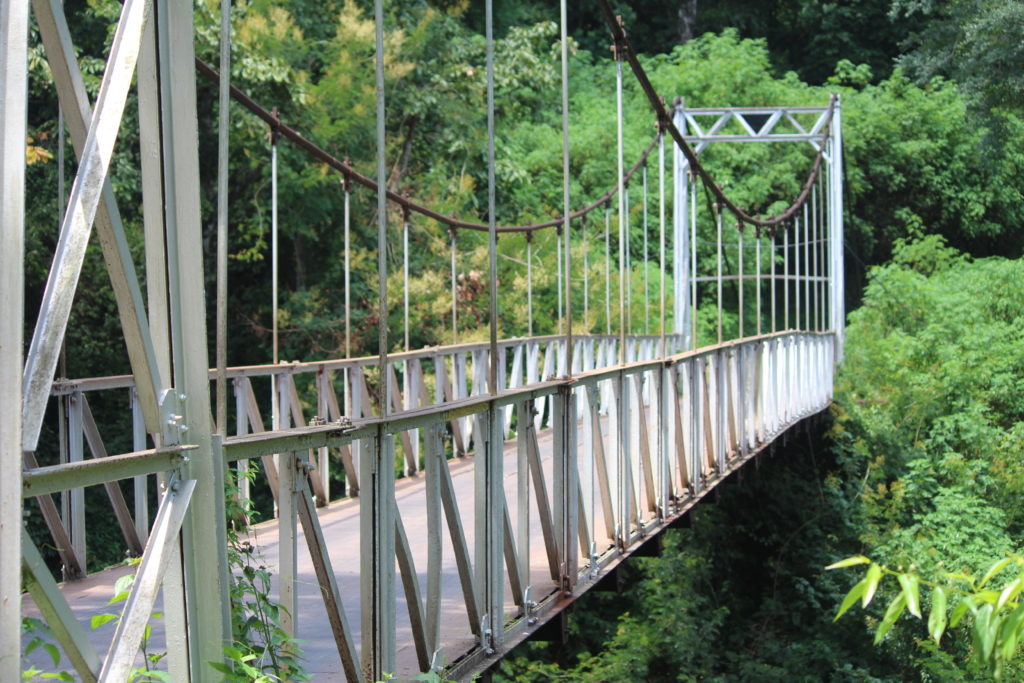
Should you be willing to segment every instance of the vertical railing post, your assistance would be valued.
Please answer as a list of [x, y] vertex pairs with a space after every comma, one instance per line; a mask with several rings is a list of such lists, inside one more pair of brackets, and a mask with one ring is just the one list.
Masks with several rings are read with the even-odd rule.
[[671, 497], [671, 483], [674, 479], [671, 475], [671, 461], [669, 457], [669, 450], [675, 442], [675, 422], [669, 419], [669, 403], [674, 395], [672, 381], [676, 367], [666, 362], [660, 365], [652, 375], [656, 385], [657, 406], [656, 439], [657, 476], [656, 481], [658, 499], [656, 503], [659, 521], [668, 517]]
[[426, 622], [425, 627], [428, 649], [432, 654], [440, 648], [441, 608], [442, 549], [442, 527], [441, 468], [446, 467], [442, 436], [444, 428], [442, 424], [433, 424], [425, 430], [424, 467], [425, 490], [427, 525], [427, 569]]
[[[329, 372], [325, 367], [320, 367], [317, 371], [316, 377], [317, 395], [317, 415], [325, 421], [329, 420], [328, 392], [334, 392]], [[324, 500], [317, 503], [325, 506], [330, 500], [330, 479], [329, 474], [330, 450], [325, 446], [318, 449], [318, 472], [314, 475], [319, 477], [324, 496]]]
[[395, 631], [395, 539], [393, 514], [394, 508], [394, 452], [392, 435], [386, 433], [383, 438], [379, 435], [365, 439], [360, 448], [360, 553], [362, 664], [364, 679], [375, 681], [394, 671]]
[[[478, 458], [474, 465], [475, 476], [475, 512], [478, 585], [483, 592], [481, 603], [485, 617], [481, 630], [481, 644], [487, 654], [492, 654], [502, 643], [504, 629], [503, 586], [504, 529], [505, 505], [503, 483], [503, 420], [494, 400], [490, 400], [485, 413], [479, 416], [480, 435], [477, 441], [483, 447], [477, 449]], [[498, 392], [497, 326], [498, 322], [496, 188], [494, 85], [494, 49], [492, 0], [485, 1], [486, 63], [487, 155], [487, 178], [489, 278], [489, 346], [487, 354], [487, 390], [493, 398]], [[557, 296], [561, 316], [562, 294], [560, 287]], [[558, 266], [561, 273], [562, 264], [559, 258]]]
[[[84, 488], [76, 488], [68, 492], [69, 508], [69, 518], [63, 521], [68, 530], [73, 552], [80, 562], [83, 573], [87, 572], [86, 539]], [[68, 396], [68, 432], [69, 446], [68, 459], [70, 463], [81, 462], [84, 458], [83, 404], [81, 391], [76, 390]]]
[[[242, 436], [248, 433], [248, 423], [246, 378], [236, 378], [232, 381], [235, 398], [236, 436]], [[245, 502], [251, 499], [250, 491], [249, 460], [238, 460], [236, 467], [236, 478], [239, 501]]]
[[200, 447], [184, 468], [184, 476], [197, 482], [182, 529], [185, 576], [189, 661], [192, 680], [201, 680], [209, 676], [209, 663], [223, 662], [223, 646], [230, 634], [223, 458], [219, 448], [213, 443], [208, 368], [206, 313], [200, 207], [197, 112], [193, 40], [194, 32], [193, 7], [189, 3], [157, 2], [156, 16], [164, 171], [164, 204], [174, 368], [174, 385], [183, 414], [179, 438]]
[[579, 507], [578, 490], [576, 393], [568, 386], [562, 385], [554, 399], [554, 441], [553, 490], [556, 498], [554, 509], [555, 517], [554, 524], [557, 531], [558, 555], [562, 562], [560, 588], [564, 591], [571, 591], [576, 581], [578, 566], [577, 540], [580, 520], [578, 514]]
[[727, 452], [727, 427], [728, 393], [727, 386], [728, 378], [727, 373], [728, 351], [720, 349], [714, 354], [715, 374], [715, 403], [716, 407], [714, 428], [715, 432], [715, 453], [718, 472], [720, 476], [725, 472]]
[[[145, 543], [148, 536], [149, 526], [148, 491], [148, 475], [135, 476], [133, 483], [134, 497], [134, 513], [136, 532], [141, 542]], [[146, 448], [146, 433], [140, 401], [136, 390], [133, 386], [130, 390], [130, 402], [132, 413], [133, 450], [140, 451]]]
[[704, 403], [703, 396], [706, 389], [703, 381], [704, 367], [704, 358], [694, 358], [689, 361], [689, 372], [690, 388], [688, 397], [690, 408], [690, 456], [693, 492], [696, 496], [703, 488], [703, 454], [704, 450], [703, 435], [703, 417]]
[[533, 401], [527, 400], [515, 405], [517, 419], [516, 442], [516, 492], [517, 509], [516, 532], [518, 542], [517, 554], [520, 564], [520, 574], [523, 578], [523, 582], [527, 587], [531, 584], [530, 575], [530, 498], [529, 443], [534, 407]]
[[[175, 348], [181, 349], [180, 330], [171, 326], [171, 300], [177, 286], [172, 283], [170, 269], [176, 258], [167, 242], [169, 217], [165, 200], [166, 168], [163, 157], [163, 111], [160, 94], [162, 73], [158, 61], [158, 44], [155, 22], [150, 20], [144, 32], [137, 72], [139, 135], [145, 243], [147, 305], [149, 329], [155, 348], [155, 360], [161, 377], [169, 378], [166, 385], [173, 386], [178, 381], [172, 377], [171, 358]], [[168, 674], [175, 680], [187, 680], [191, 670], [190, 634], [187, 627], [185, 585], [182, 549], [174, 544], [164, 577], [162, 598], [168, 655], [167, 660]], [[162, 445], [173, 443], [165, 428], [164, 433], [151, 435]], [[172, 389], [163, 399], [172, 403], [176, 393]], [[166, 475], [158, 475], [158, 481], [162, 486], [166, 481]]]
[[627, 376], [621, 371], [615, 375], [613, 390], [617, 393], [616, 410], [616, 433], [617, 439], [616, 478], [618, 510], [618, 537], [615, 544], [623, 551], [629, 544], [631, 526], [631, 493], [629, 485], [631, 462], [630, 458], [631, 428], [629, 392], [629, 384]]
[[[278, 549], [279, 553], [278, 576], [279, 603], [281, 607], [280, 620], [283, 631], [291, 638], [297, 635], [298, 605], [296, 590], [298, 569], [297, 556], [298, 552], [297, 537], [297, 460], [295, 452], [279, 453], [278, 460]], [[282, 409], [282, 414], [287, 414], [287, 410]], [[286, 383], [282, 381], [279, 386]]]
[[8, 0], [0, 5], [0, 119], [0, 243], [4, 244], [0, 252], [0, 320], [4, 321], [0, 328], [0, 411], [0, 543], [4, 556], [0, 566], [0, 600], [5, 604], [0, 611], [0, 680], [21, 680], [21, 608], [22, 474], [22, 403], [24, 282], [25, 141], [27, 136], [27, 55], [29, 16], [29, 0]]
[[381, 419], [374, 437], [363, 444], [360, 455], [361, 632], [362, 638], [362, 667], [365, 679], [376, 681], [394, 672], [395, 640], [395, 557], [394, 438], [386, 429], [386, 419], [390, 409], [390, 383], [388, 378], [387, 215], [385, 144], [384, 19], [383, 0], [374, 0], [375, 39], [375, 59], [377, 210], [378, 311], [380, 322], [378, 333], [378, 363]]

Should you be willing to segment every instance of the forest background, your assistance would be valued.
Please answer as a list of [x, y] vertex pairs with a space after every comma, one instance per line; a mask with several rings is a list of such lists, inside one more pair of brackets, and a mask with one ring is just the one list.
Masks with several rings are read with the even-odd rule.
[[[1024, 3], [1005, 0], [730, 1], [706, 6], [695, 1], [646, 0], [617, 8], [659, 93], [694, 106], [825, 105], [831, 92], [842, 95], [846, 178], [848, 349], [827, 431], [791, 442], [779, 456], [696, 514], [694, 528], [674, 534], [663, 557], [636, 564], [633, 588], [620, 595], [590, 597], [572, 618], [573, 645], [529, 645], [503, 669], [509, 679], [590, 678], [596, 680], [977, 680], [987, 675], [970, 663], [970, 642], [953, 630], [939, 647], [929, 642], [924, 628], [906, 616], [876, 649], [868, 636], [881, 615], [870, 610], [832, 625], [832, 616], [854, 577], [823, 572], [828, 563], [855, 552], [941, 580], [951, 571], [974, 572], [1021, 545], [1024, 460], [1022, 211]], [[486, 188], [482, 2], [397, 0], [387, 3], [388, 185], [444, 212], [483, 219]], [[234, 3], [232, 82], [328, 151], [373, 174], [373, 28], [368, 1], [255, 0]], [[498, 222], [547, 221], [560, 211], [561, 153], [556, 2], [495, 2]], [[308, 360], [337, 356], [344, 350], [340, 179], [285, 143], [280, 147], [281, 358]], [[233, 104], [231, 138], [229, 364], [264, 363], [270, 356], [269, 131], [265, 125]], [[575, 206], [593, 200], [614, 184], [614, 67], [596, 6], [575, 0], [569, 2], [572, 191]], [[72, 155], [58, 168], [57, 97], [37, 39], [31, 54], [27, 310], [37, 310], [59, 225], [58, 176], [73, 177]], [[771, 213], [795, 195], [809, 165], [810, 151], [763, 146], [710, 148], [704, 161], [732, 198], [752, 212]], [[66, 374], [73, 378], [129, 371], [98, 245], [92, 245], [68, 333]], [[413, 348], [451, 341], [447, 231], [417, 217], [411, 226], [410, 343]], [[376, 352], [374, 199], [353, 193], [353, 355]], [[459, 341], [485, 338], [487, 328], [485, 236], [459, 233]], [[138, 264], [143, 262], [136, 103], [131, 100], [111, 173]], [[66, 8], [90, 93], [95, 95], [116, 0], [68, 0]], [[216, 98], [214, 87], [200, 79], [201, 172], [209, 299], [213, 294]], [[500, 240], [501, 336], [527, 333], [523, 236]], [[558, 329], [554, 234], [547, 230], [534, 238], [534, 334]], [[653, 115], [632, 79], [626, 78], [627, 163], [637, 158], [653, 136]], [[216, 64], [219, 16], [216, 2], [198, 1], [196, 54]], [[602, 222], [597, 219], [577, 228], [589, 231], [590, 302], [604, 302]], [[630, 243], [634, 282], [644, 275], [642, 198], [634, 182]], [[617, 329], [620, 321], [592, 303], [589, 320], [573, 319], [576, 329]], [[400, 251], [389, 246], [391, 301], [401, 301]], [[401, 309], [393, 306], [388, 320], [396, 350], [403, 345]], [[634, 286], [633, 330], [645, 329], [645, 303]], [[400, 245], [401, 213], [392, 216], [392, 245]], [[91, 561], [110, 562], [99, 537]], [[582, 240], [574, 239], [574, 260], [582, 264]], [[714, 224], [704, 215], [699, 229], [709, 237]], [[648, 274], [656, 292], [657, 264], [652, 258]], [[648, 238], [657, 243], [653, 203]], [[96, 405], [94, 411], [116, 413], [124, 406]], [[28, 523], [41, 534], [35, 509]]]

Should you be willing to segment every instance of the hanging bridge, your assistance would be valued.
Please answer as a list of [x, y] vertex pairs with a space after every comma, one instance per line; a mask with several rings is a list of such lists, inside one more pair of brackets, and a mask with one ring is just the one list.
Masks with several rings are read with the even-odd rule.
[[[433, 670], [459, 679], [490, 668], [515, 645], [559, 624], [576, 597], [608, 580], [627, 557], [644, 553], [714, 487], [793, 428], [828, 408], [843, 341], [842, 149], [839, 101], [821, 107], [668, 108], [655, 92], [606, 1], [598, 3], [609, 24], [616, 55], [618, 169], [605, 196], [574, 210], [569, 192], [566, 42], [563, 4], [564, 211], [548, 222], [504, 227], [495, 223], [493, 80], [488, 78], [489, 202], [487, 223], [453, 218], [384, 188], [381, 2], [377, 0], [378, 174], [371, 180], [301, 135], [193, 56], [191, 3], [125, 0], [98, 97], [90, 104], [60, 2], [32, 0], [31, 5], [79, 162], [47, 285], [27, 352], [23, 354], [25, 90], [29, 2], [13, 0], [0, 8], [0, 159], [0, 275], [4, 294], [0, 299], [0, 665], [0, 679], [16, 680], [22, 664], [21, 615], [41, 615], [79, 679], [121, 681], [136, 667], [145, 630], [173, 680], [212, 680], [231, 634], [225, 478], [236, 480], [240, 499], [269, 489], [276, 514], [245, 532], [259, 549], [251, 561], [271, 566], [283, 630], [303, 641], [306, 669], [319, 680], [369, 681]], [[276, 149], [290, 143], [338, 173], [344, 182], [346, 340], [350, 337], [349, 194], [364, 191], [378, 202], [378, 246], [388, 242], [389, 201], [402, 213], [405, 336], [408, 341], [408, 217], [420, 214], [450, 229], [452, 344], [392, 353], [388, 326], [387, 259], [378, 248], [379, 355], [307, 362], [281, 362], [277, 354]], [[270, 128], [273, 187], [273, 358], [265, 365], [229, 367], [226, 356], [227, 98], [232, 97]], [[95, 228], [116, 298], [132, 375], [70, 379], [55, 375], [85, 249]], [[776, 217], [752, 217], [725, 196], [699, 158], [710, 144], [784, 142], [812, 146], [814, 163], [798, 197]], [[498, 233], [558, 230], [558, 329], [553, 335], [532, 334], [533, 254], [526, 259], [531, 335], [499, 340], [500, 293], [495, 275]], [[217, 273], [217, 341], [214, 364], [209, 362], [200, 215], [195, 74], [218, 81], [221, 99]], [[143, 296], [109, 179], [110, 158], [133, 77], [138, 81], [147, 288]], [[462, 229], [489, 233], [489, 340], [458, 343], [458, 239]], [[87, 564], [88, 521], [113, 511], [127, 553], [142, 558], [118, 623], [90, 631], [89, 617], [103, 611], [122, 568], [91, 572]], [[622, 86], [628, 66], [656, 112], [659, 133], [629, 170], [623, 157]], [[42, 515], [66, 581], [58, 585], [22, 522], [28, 509]], [[572, 258], [589, 236], [582, 219], [594, 212], [589, 239], [603, 241], [603, 299], [588, 300], [594, 269]], [[633, 275], [629, 200], [641, 177], [643, 278]], [[127, 418], [105, 425], [89, 405], [101, 395], [126, 399]], [[60, 434], [60, 463], [40, 465], [35, 455], [45, 422]], [[697, 258], [700, 221], [714, 225], [714, 274]], [[645, 330], [631, 329], [632, 287], [644, 288]], [[86, 510], [83, 490], [103, 485], [112, 508]], [[109, 453], [114, 430], [130, 431], [132, 452]], [[590, 306], [606, 309], [604, 333], [590, 329]], [[716, 197], [710, 215], [700, 212], [699, 187]], [[706, 340], [697, 319], [701, 311], [718, 329]], [[660, 274], [652, 295], [646, 259], [655, 260]], [[736, 317], [736, 335], [726, 334], [726, 315]], [[230, 74], [225, 40], [219, 73]], [[488, 1], [488, 74], [492, 57]]]

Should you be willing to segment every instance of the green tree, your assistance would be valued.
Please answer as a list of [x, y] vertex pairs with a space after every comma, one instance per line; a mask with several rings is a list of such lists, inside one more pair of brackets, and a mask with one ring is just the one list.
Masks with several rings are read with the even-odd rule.
[[891, 15], [895, 17], [921, 17], [924, 24], [908, 36], [904, 45], [907, 52], [899, 61], [923, 81], [939, 75], [955, 79], [970, 97], [977, 111], [987, 115], [1001, 109], [1008, 109], [1020, 113], [1024, 109], [1024, 3], [1017, 0], [955, 0], [951, 2], [938, 2], [934, 0], [894, 0]]

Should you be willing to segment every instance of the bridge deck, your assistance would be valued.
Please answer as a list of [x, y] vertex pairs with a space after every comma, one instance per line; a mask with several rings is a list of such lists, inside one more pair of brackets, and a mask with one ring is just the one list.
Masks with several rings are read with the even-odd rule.
[[[646, 541], [684, 513], [718, 483], [794, 425], [827, 407], [831, 393], [831, 336], [783, 333], [674, 356], [670, 363], [647, 361], [581, 375], [554, 397], [550, 381], [513, 390], [516, 399], [498, 408], [478, 399], [447, 402], [431, 412], [432, 427], [415, 427], [406, 412], [395, 442], [420, 445], [429, 465], [395, 482], [395, 546], [380, 552], [395, 585], [382, 607], [395, 650], [387, 669], [404, 679], [427, 667], [425, 660], [447, 668], [451, 676], [466, 676], [491, 664], [553, 616]], [[352, 653], [353, 661], [366, 649], [360, 631], [368, 599], [361, 525], [367, 499], [366, 456], [387, 458], [387, 451], [377, 451], [365, 425], [340, 438], [360, 453], [360, 498], [346, 498], [315, 510], [324, 541], [322, 553], [308, 551], [305, 535], [315, 528], [269, 520], [250, 530], [262, 555], [256, 561], [274, 571], [273, 599], [288, 585], [293, 585], [297, 638], [303, 642], [306, 668], [320, 680], [345, 680], [344, 665], [314, 562], [328, 560], [348, 627], [341, 649]], [[466, 447], [481, 448], [480, 433], [492, 413], [505, 434], [501, 487], [505, 498], [480, 505], [483, 460], [471, 455], [444, 460], [429, 431], [448, 427], [460, 431]], [[121, 608], [106, 606], [116, 578], [132, 570], [119, 566], [64, 585], [61, 591], [99, 655], [109, 650], [114, 623], [89, 632], [89, 617]], [[470, 614], [483, 621], [481, 585], [499, 591], [489, 604], [500, 605], [503, 630], [492, 646], [482, 646]], [[283, 451], [311, 449], [323, 458], [328, 442], [288, 441], [290, 432], [269, 432], [227, 441], [241, 445], [267, 438]], [[504, 513], [504, 545], [479, 547], [474, 537], [482, 520]], [[286, 460], [279, 462], [278, 496], [291, 489], [296, 502], [309, 495], [304, 478], [285, 484]], [[154, 619], [150, 653], [166, 650], [163, 619]], [[485, 549], [500, 564], [489, 577], [481, 573], [480, 559]], [[573, 475], [559, 479], [556, 467], [572, 460]], [[295, 539], [294, 579], [290, 582], [288, 550]], [[558, 455], [564, 443], [575, 444], [575, 459]], [[416, 578], [415, 601], [407, 599], [413, 574]], [[559, 481], [570, 481], [573, 493], [559, 489]], [[572, 411], [568, 422], [560, 422], [565, 405]], [[569, 559], [561, 557], [561, 547], [568, 544]], [[572, 588], [559, 592], [559, 578]]]
[[[317, 681], [344, 681], [340, 659], [330, 635], [330, 626], [302, 529], [299, 533], [297, 636], [303, 642], [304, 664]], [[359, 566], [359, 498], [343, 498], [317, 510], [349, 623], [353, 628], [356, 647], [361, 645], [359, 630], [360, 587]], [[117, 579], [134, 571], [132, 566], [118, 566], [92, 573], [84, 579], [63, 584], [62, 591], [77, 618], [90, 633], [90, 639], [101, 656], [108, 650], [115, 626], [111, 623], [92, 631], [88, 626], [93, 615], [117, 611], [119, 606], [108, 606]], [[460, 582], [452, 555], [445, 553], [442, 574], [441, 643], [446, 652], [462, 652], [472, 647], [474, 640], [462, 601]], [[427, 536], [423, 473], [396, 481], [396, 498], [408, 536], [412, 539]], [[405, 598], [400, 590], [397, 599], [397, 676], [403, 679], [419, 672]], [[547, 572], [544, 542], [538, 518], [531, 518], [531, 542], [530, 583], [535, 597], [556, 589]], [[277, 574], [279, 563], [279, 524], [275, 518], [252, 526], [249, 537], [261, 553], [259, 561]], [[473, 475], [474, 455], [468, 455], [448, 462], [461, 511], [471, 511], [474, 496]], [[513, 519], [517, 515], [516, 488], [517, 464], [515, 440], [505, 443], [505, 489]], [[538, 442], [546, 478], [550, 482], [553, 438], [550, 428], [539, 433]], [[412, 544], [421, 590], [425, 590], [427, 558], [425, 544]], [[162, 619], [152, 619], [152, 653], [166, 649]], [[466, 541], [473, 547], [473, 526], [463, 512]], [[40, 616], [30, 596], [26, 595], [26, 615]], [[510, 591], [506, 589], [506, 610], [513, 614], [517, 609]], [[41, 652], [32, 661], [41, 668], [49, 664]], [[445, 529], [444, 546], [450, 549], [450, 539]], [[273, 593], [279, 589], [275, 580]]]

